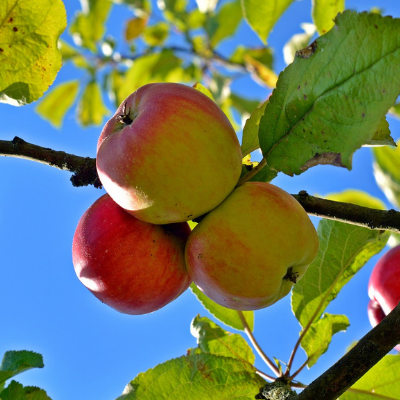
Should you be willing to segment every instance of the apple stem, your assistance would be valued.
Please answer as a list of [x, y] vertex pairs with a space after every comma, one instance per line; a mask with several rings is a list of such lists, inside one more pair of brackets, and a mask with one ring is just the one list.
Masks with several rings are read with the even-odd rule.
[[267, 355], [265, 354], [253, 335], [249, 326], [246, 320], [242, 311], [237, 311], [237, 312], [242, 323], [244, 328], [244, 331], [248, 337], [253, 346], [256, 350], [259, 355], [267, 365], [275, 374], [278, 377], [282, 376], [282, 374], [279, 370], [278, 368], [273, 361], [269, 359]]

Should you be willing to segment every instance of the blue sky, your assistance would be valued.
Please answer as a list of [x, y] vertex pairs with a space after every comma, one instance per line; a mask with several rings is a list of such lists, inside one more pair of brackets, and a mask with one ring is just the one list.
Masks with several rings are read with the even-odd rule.
[[[71, 256], [72, 238], [80, 216], [104, 191], [92, 187], [74, 188], [69, 182], [70, 174], [41, 164], [19, 159], [0, 157], [0, 244], [1, 258], [0, 303], [2, 307], [2, 327], [0, 331], [0, 355], [9, 350], [31, 350], [43, 354], [45, 369], [29, 371], [16, 377], [20, 383], [42, 387], [53, 400], [85, 399], [110, 400], [121, 394], [126, 384], [138, 374], [164, 361], [185, 354], [187, 349], [196, 346], [195, 338], [190, 334], [190, 322], [198, 314], [210, 317], [190, 291], [185, 292], [179, 299], [155, 313], [142, 316], [131, 316], [120, 314], [99, 302], [79, 281], [74, 272]], [[95, 157], [96, 144], [101, 127], [83, 129], [76, 123], [73, 110], [67, 114], [62, 129], [57, 130], [35, 113], [36, 104], [20, 108], [0, 104], [0, 140], [10, 140], [16, 135], [29, 142], [83, 156]], [[298, 177], [279, 176], [273, 183], [292, 193], [305, 189], [311, 194], [325, 194], [351, 188], [364, 190], [381, 199], [391, 208], [373, 178], [370, 149], [364, 147], [354, 155], [352, 171], [326, 166], [315, 167]], [[377, 257], [374, 257], [344, 289], [327, 310], [332, 313], [347, 313], [351, 323], [347, 333], [340, 333], [335, 337], [327, 354], [322, 356], [315, 367], [299, 376], [302, 382], [307, 383], [337, 360], [352, 342], [364, 335], [370, 328], [366, 312], [368, 301], [367, 289], [368, 279]], [[290, 298], [287, 297], [272, 307], [256, 312], [255, 335], [267, 355], [287, 361], [299, 333], [299, 326], [290, 310]], [[281, 49], [293, 34], [301, 32], [300, 23], [310, 21], [311, 2], [302, 0], [294, 3], [279, 22], [270, 36], [269, 43], [275, 50], [275, 71], [280, 72], [285, 66]], [[347, 0], [347, 7], [362, 11], [377, 5], [384, 9], [384, 14], [400, 18], [400, 3], [389, 0]], [[247, 79], [241, 79], [233, 85], [235, 90], [250, 98], [264, 99], [270, 92]], [[260, 45], [259, 41], [243, 22], [235, 39], [226, 41], [220, 51], [229, 54], [239, 39], [242, 43]], [[125, 7], [115, 6], [109, 22], [110, 30], [117, 36], [121, 34], [121, 22], [130, 14]], [[56, 83], [76, 77], [76, 70], [67, 65], [59, 73]], [[69, 23], [79, 6], [79, 1], [65, 0]], [[389, 118], [392, 135], [396, 140], [400, 138], [400, 126], [397, 120]], [[299, 366], [305, 360], [301, 351], [295, 364]], [[261, 360], [257, 358], [257, 366], [269, 373]], [[114, 112], [113, 104], [107, 103], [108, 108]]]

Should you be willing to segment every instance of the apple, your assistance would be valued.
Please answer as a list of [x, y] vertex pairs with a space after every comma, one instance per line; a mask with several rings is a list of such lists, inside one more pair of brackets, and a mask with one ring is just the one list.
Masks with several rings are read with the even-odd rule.
[[[400, 246], [396, 246], [387, 252], [376, 264], [371, 274], [368, 286], [368, 294], [370, 298], [370, 301], [368, 305], [368, 316], [372, 327], [376, 326], [383, 318], [393, 310], [400, 300]], [[400, 344], [394, 348], [400, 352]]]
[[81, 282], [100, 300], [111, 307], [122, 313], [138, 315], [152, 312], [159, 309], [174, 300], [187, 289], [192, 281], [185, 266], [184, 255], [185, 242], [190, 233], [190, 229], [187, 223], [182, 223], [163, 226], [150, 224], [133, 217], [114, 202], [109, 195], [105, 194], [89, 207], [80, 219], [74, 235], [72, 252], [75, 271]]
[[235, 132], [227, 117], [215, 102], [199, 91], [186, 85], [174, 83], [154, 83], [143, 86], [129, 96], [120, 106], [113, 117], [106, 123], [100, 136], [97, 147], [97, 171], [104, 188], [117, 203], [138, 219], [155, 224], [165, 224], [187, 221], [202, 215], [214, 208], [223, 201], [234, 188], [239, 179], [241, 171], [241, 151], [239, 142]]
[[228, 308], [238, 310], [257, 310], [271, 305], [288, 294], [293, 286], [305, 273], [309, 264], [315, 259], [319, 246], [318, 236], [312, 222], [303, 208], [290, 194], [272, 184], [259, 182], [247, 182], [234, 190], [220, 205], [205, 216], [193, 230], [186, 244], [185, 257], [188, 270], [195, 284], [210, 298], [217, 303]]

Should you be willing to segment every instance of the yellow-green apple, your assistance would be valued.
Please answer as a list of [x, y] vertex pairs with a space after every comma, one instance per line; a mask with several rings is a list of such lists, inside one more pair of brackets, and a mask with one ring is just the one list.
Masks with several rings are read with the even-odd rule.
[[[368, 306], [368, 315], [370, 322], [373, 327], [377, 325], [385, 316], [391, 312], [400, 301], [400, 246], [396, 246], [387, 252], [376, 264], [371, 274], [368, 286], [368, 292], [370, 299]], [[400, 352], [400, 344], [394, 348]]]
[[220, 305], [237, 310], [255, 310], [269, 306], [288, 294], [293, 286], [304, 274], [308, 266], [315, 259], [319, 246], [319, 241], [315, 228], [302, 206], [287, 192], [269, 183], [247, 182], [234, 190], [220, 205], [205, 216], [193, 230], [186, 244], [185, 257], [188, 270], [195, 284], [210, 298]]
[[184, 248], [190, 229], [187, 223], [179, 223], [165, 226], [149, 224], [130, 215], [113, 201], [109, 195], [105, 194], [89, 207], [81, 218], [76, 229], [73, 241], [73, 262], [76, 274], [82, 283], [101, 301], [120, 312], [134, 315], [149, 313], [161, 308], [175, 299], [186, 290], [191, 282], [184, 261]]
[[99, 139], [97, 149], [97, 169], [99, 177], [106, 190], [116, 202], [134, 216], [144, 221], [156, 224], [166, 224], [187, 221], [202, 215], [214, 208], [224, 200], [237, 184], [241, 171], [241, 150], [235, 131], [225, 115], [215, 102], [199, 91], [186, 85], [174, 83], [154, 83], [143, 86], [133, 93], [120, 105], [115, 114], [105, 125]]

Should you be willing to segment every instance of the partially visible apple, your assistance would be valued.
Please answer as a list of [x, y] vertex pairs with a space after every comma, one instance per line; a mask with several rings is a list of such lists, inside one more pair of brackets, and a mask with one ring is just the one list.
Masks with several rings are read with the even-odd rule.
[[[368, 305], [368, 316], [372, 327], [376, 326], [385, 316], [391, 312], [400, 301], [400, 246], [396, 246], [387, 252], [376, 264], [371, 274], [368, 286], [368, 293], [371, 300]], [[400, 352], [400, 344], [394, 348]]]
[[97, 149], [97, 169], [99, 177], [106, 190], [116, 202], [134, 216], [144, 221], [156, 224], [166, 224], [187, 221], [204, 214], [214, 208], [223, 201], [234, 188], [239, 179], [241, 171], [241, 154], [240, 145], [235, 132], [227, 117], [215, 102], [199, 91], [191, 87], [175, 83], [156, 83], [143, 86], [133, 93], [120, 105], [115, 114], [105, 125], [99, 139]]
[[293, 286], [305, 273], [309, 264], [315, 259], [319, 246], [319, 241], [315, 228], [302, 206], [287, 192], [269, 183], [247, 182], [234, 190], [220, 205], [205, 216], [193, 230], [186, 244], [185, 257], [188, 270], [195, 284], [210, 298], [220, 305], [237, 310], [254, 310], [263, 308], [271, 305], [288, 294]]
[[82, 216], [77, 226], [73, 241], [73, 262], [76, 274], [82, 283], [101, 301], [120, 312], [134, 315], [149, 313], [161, 308], [175, 299], [187, 289], [191, 282], [184, 261], [184, 248], [190, 229], [187, 223], [181, 223], [164, 226], [154, 225], [141, 221], [129, 214], [119, 206], [106, 194], [97, 200]]

